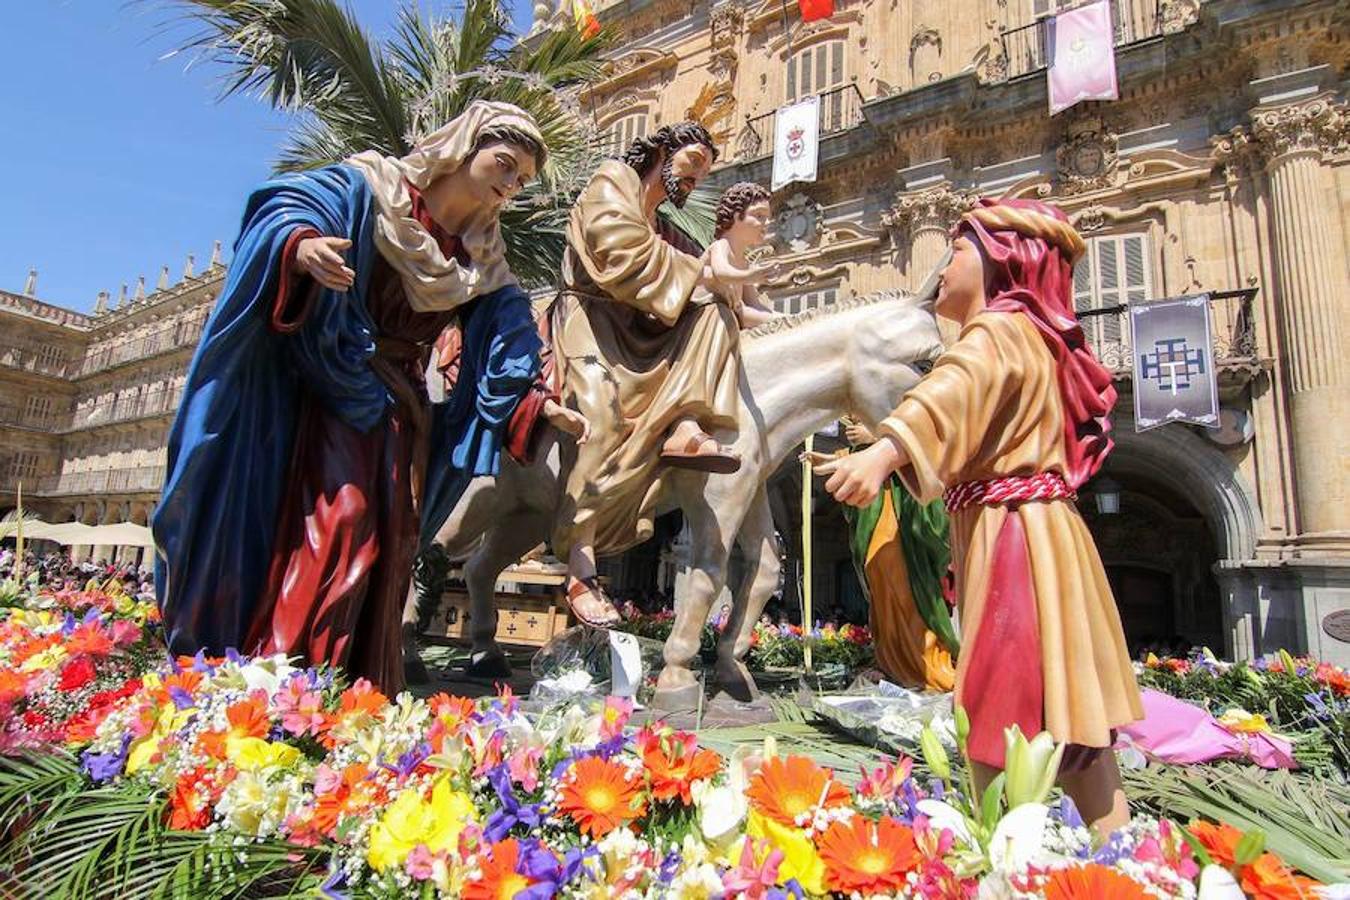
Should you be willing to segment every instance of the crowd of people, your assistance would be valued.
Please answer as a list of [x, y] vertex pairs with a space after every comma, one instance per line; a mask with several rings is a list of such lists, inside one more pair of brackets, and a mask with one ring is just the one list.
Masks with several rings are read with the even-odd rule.
[[87, 559], [75, 561], [66, 549], [39, 554], [31, 550], [25, 549], [22, 568], [18, 572], [16, 549], [11, 546], [0, 547], [0, 582], [14, 579], [17, 573], [25, 581], [36, 578], [39, 584], [61, 590], [78, 590], [93, 579], [105, 584], [111, 579], [121, 582], [124, 592], [140, 598], [155, 599], [153, 572], [151, 566], [128, 562], [111, 562], [105, 559]]

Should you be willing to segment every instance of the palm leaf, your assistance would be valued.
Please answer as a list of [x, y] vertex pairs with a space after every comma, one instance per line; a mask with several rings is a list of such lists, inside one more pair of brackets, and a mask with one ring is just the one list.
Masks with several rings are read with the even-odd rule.
[[1344, 813], [1350, 806], [1350, 786], [1289, 771], [1268, 772], [1243, 763], [1221, 763], [1212, 765], [1179, 767], [1161, 766], [1123, 772], [1131, 801], [1158, 814], [1185, 820], [1198, 817], [1228, 823], [1244, 831], [1259, 829], [1265, 833], [1268, 847], [1298, 869], [1324, 882], [1335, 883], [1350, 879], [1350, 820]]

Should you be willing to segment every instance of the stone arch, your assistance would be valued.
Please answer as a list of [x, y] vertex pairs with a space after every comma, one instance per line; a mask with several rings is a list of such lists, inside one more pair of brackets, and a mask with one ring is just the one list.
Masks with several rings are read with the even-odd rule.
[[1134, 431], [1133, 415], [1116, 414], [1112, 433], [1116, 446], [1108, 460], [1108, 470], [1126, 474], [1136, 473], [1164, 484], [1181, 496], [1188, 498], [1205, 517], [1221, 558], [1230, 561], [1248, 560], [1254, 558], [1256, 545], [1264, 526], [1254, 490], [1229, 457], [1187, 427], [1169, 424], [1140, 434]]

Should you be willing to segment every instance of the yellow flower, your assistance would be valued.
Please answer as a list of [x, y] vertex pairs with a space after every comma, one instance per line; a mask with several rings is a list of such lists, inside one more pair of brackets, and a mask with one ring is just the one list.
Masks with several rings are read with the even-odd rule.
[[429, 800], [424, 799], [418, 791], [410, 790], [402, 792], [389, 807], [371, 832], [367, 860], [376, 871], [383, 871], [402, 864], [410, 852], [419, 845], [425, 845], [430, 851], [453, 850], [465, 825], [475, 820], [472, 800], [466, 793], [453, 790], [445, 777], [436, 782]]
[[825, 866], [812, 841], [803, 829], [787, 827], [751, 809], [748, 817], [746, 833], [750, 838], [766, 840], [775, 848], [783, 852], [784, 858], [779, 868], [778, 883], [783, 885], [794, 877], [806, 892], [813, 895], [826, 893], [825, 878]]
[[240, 771], [259, 772], [272, 767], [286, 767], [298, 761], [302, 755], [298, 749], [287, 744], [268, 741], [257, 737], [233, 737], [226, 740], [226, 756]]
[[68, 655], [64, 646], [58, 644], [48, 648], [36, 654], [25, 661], [20, 668], [20, 672], [31, 672], [54, 668]]
[[[178, 710], [170, 703], [161, 707], [154, 727], [151, 732], [130, 745], [125, 771], [129, 776], [147, 765], [165, 737], [185, 726], [193, 710]], [[146, 682], [152, 676], [146, 675]]]
[[1271, 730], [1264, 715], [1249, 713], [1240, 707], [1231, 707], [1217, 720], [1227, 729], [1236, 733], [1269, 733]]

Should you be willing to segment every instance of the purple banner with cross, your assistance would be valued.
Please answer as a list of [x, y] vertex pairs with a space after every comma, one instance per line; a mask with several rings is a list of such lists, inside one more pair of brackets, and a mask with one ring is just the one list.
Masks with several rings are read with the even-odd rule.
[[1208, 293], [1129, 306], [1133, 352], [1133, 385], [1136, 431], [1142, 431], [1171, 422], [1184, 422], [1214, 428], [1219, 426], [1219, 407]]

